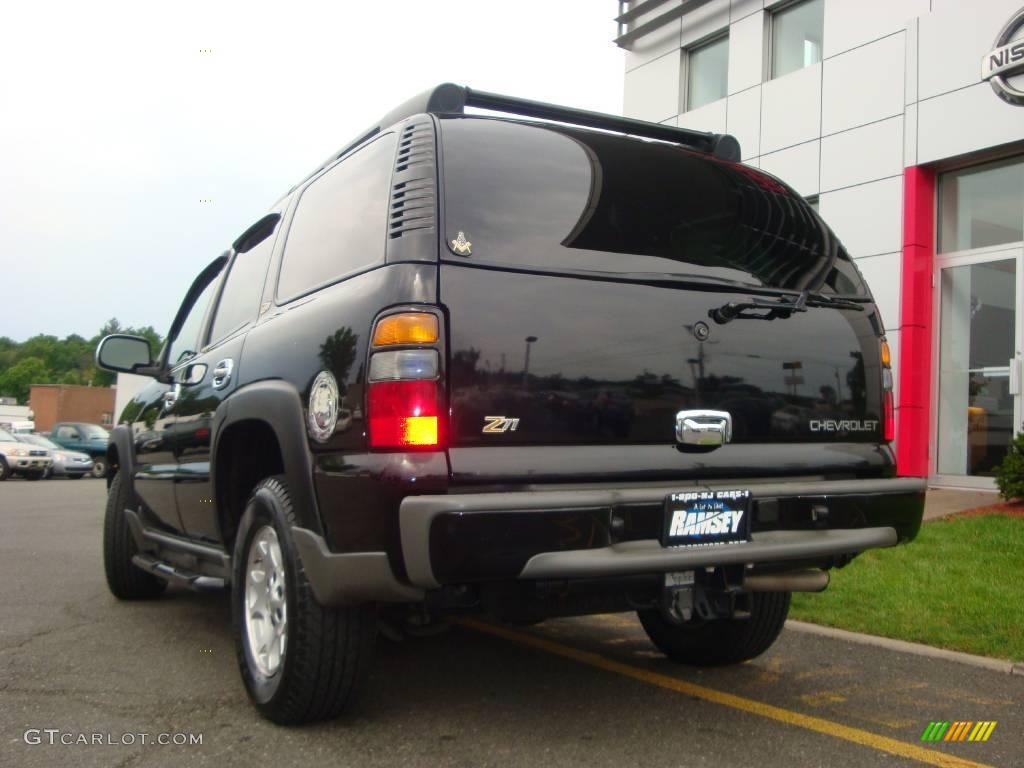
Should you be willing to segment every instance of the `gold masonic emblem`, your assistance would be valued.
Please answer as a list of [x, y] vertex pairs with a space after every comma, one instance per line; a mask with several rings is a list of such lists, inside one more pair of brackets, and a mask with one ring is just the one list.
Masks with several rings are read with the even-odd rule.
[[451, 246], [454, 252], [459, 255], [470, 255], [471, 253], [472, 243], [466, 239], [464, 232], [458, 231], [457, 238], [451, 241]]

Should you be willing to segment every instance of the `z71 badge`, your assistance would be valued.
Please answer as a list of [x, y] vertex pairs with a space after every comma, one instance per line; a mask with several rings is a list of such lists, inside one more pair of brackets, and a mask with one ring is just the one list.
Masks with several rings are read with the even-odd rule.
[[484, 416], [485, 422], [482, 431], [484, 433], [504, 433], [510, 431], [515, 432], [519, 423], [519, 418], [511, 418], [503, 416]]

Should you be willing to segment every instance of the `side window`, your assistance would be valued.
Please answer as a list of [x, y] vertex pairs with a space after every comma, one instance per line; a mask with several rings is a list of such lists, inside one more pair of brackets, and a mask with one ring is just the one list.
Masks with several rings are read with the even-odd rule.
[[219, 277], [211, 280], [203, 290], [191, 308], [179, 332], [171, 344], [167, 359], [170, 367], [174, 367], [197, 354], [202, 341], [200, 336], [204, 319], [211, 300], [220, 281]]
[[245, 250], [236, 254], [226, 280], [217, 309], [210, 336], [211, 343], [219, 341], [249, 321], [255, 316], [269, 261], [275, 240], [273, 236], [274, 225], [261, 232], [263, 238], [254, 245], [248, 244], [242, 246]]
[[279, 299], [287, 300], [383, 260], [386, 237], [388, 191], [397, 140], [395, 134], [386, 134], [341, 162], [312, 183], [303, 192], [290, 227], [277, 289]]

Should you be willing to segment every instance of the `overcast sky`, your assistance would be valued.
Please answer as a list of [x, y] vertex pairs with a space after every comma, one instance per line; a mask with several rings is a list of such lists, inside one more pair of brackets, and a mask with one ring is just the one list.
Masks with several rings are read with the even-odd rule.
[[333, 2], [237, 2], [113, 3], [99, 2], [6, 3], [0, 42], [0, 298], [0, 335], [22, 340], [38, 333], [92, 336], [110, 316], [127, 325], [153, 325], [164, 334], [193, 276], [315, 165], [406, 98], [443, 81], [586, 108], [621, 114], [624, 54], [613, 45], [615, 0], [549, 0], [543, 3], [506, 0], [337, 0]]

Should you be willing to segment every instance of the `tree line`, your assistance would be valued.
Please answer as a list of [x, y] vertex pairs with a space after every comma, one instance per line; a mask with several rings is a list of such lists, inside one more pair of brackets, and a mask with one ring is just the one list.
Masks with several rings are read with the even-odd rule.
[[13, 397], [23, 404], [27, 403], [31, 386], [35, 384], [74, 384], [104, 387], [113, 385], [116, 375], [95, 365], [95, 349], [104, 336], [114, 333], [124, 333], [148, 338], [155, 356], [162, 345], [162, 338], [151, 325], [139, 328], [123, 327], [116, 318], [111, 318], [90, 340], [74, 333], [61, 340], [56, 336], [40, 334], [19, 343], [7, 337], [0, 337], [0, 397]]

